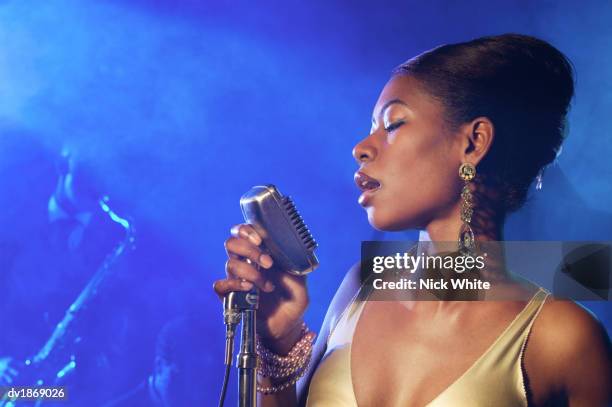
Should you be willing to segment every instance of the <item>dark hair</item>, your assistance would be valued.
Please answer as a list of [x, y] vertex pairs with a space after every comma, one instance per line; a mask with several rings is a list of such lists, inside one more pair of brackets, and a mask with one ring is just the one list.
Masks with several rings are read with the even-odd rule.
[[446, 112], [446, 120], [453, 129], [480, 116], [488, 117], [494, 124], [495, 138], [490, 150], [478, 166], [478, 172], [486, 183], [500, 189], [504, 212], [510, 212], [519, 208], [525, 201], [529, 187], [541, 169], [554, 160], [565, 136], [566, 116], [574, 91], [573, 71], [570, 62], [563, 54], [547, 42], [530, 36], [515, 34], [506, 34], [479, 38], [468, 42], [444, 45], [423, 53], [394, 69], [393, 74], [407, 74], [416, 78], [432, 96], [441, 102]]

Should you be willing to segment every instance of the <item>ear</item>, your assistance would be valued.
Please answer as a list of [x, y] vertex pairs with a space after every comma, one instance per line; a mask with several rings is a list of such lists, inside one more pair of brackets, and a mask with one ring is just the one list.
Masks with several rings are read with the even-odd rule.
[[479, 117], [464, 125], [461, 133], [462, 155], [462, 162], [468, 162], [477, 165], [485, 156], [491, 147], [494, 139], [494, 126], [490, 119], [486, 117]]

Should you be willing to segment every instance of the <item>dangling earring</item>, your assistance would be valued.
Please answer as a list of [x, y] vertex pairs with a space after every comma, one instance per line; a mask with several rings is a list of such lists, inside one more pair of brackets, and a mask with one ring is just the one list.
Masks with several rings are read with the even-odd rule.
[[460, 229], [458, 243], [458, 249], [460, 253], [465, 254], [471, 253], [473, 251], [475, 244], [475, 239], [473, 231], [470, 225], [473, 213], [473, 197], [470, 189], [469, 184], [476, 176], [476, 169], [474, 165], [470, 163], [462, 163], [459, 169], [459, 176], [465, 182], [461, 192], [461, 219], [463, 223]]

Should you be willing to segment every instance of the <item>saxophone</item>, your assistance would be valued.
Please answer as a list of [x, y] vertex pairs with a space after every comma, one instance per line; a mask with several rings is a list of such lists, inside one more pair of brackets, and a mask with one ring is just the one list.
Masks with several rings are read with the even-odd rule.
[[[104, 259], [91, 278], [65, 312], [64, 316], [57, 324], [51, 334], [40, 349], [30, 357], [20, 362], [16, 366], [10, 365], [11, 358], [0, 358], [0, 387], [9, 388], [15, 386], [15, 380], [18, 376], [20, 386], [26, 384], [33, 387], [39, 387], [62, 386], [68, 377], [72, 375], [77, 367], [77, 360], [74, 349], [81, 339], [74, 331], [74, 323], [81, 313], [96, 295], [101, 285], [108, 277], [113, 267], [123, 255], [134, 247], [135, 239], [135, 232], [132, 221], [118, 215], [109, 205], [109, 200], [106, 195], [95, 202], [98, 210], [102, 210], [109, 219], [122, 227], [124, 234], [121, 240]], [[61, 174], [57, 189], [49, 201], [49, 213], [52, 220], [57, 212], [65, 213], [66, 206], [61, 197], [67, 193], [75, 200], [71, 190], [72, 174], [70, 167], [65, 173]], [[43, 402], [43, 398], [22, 400], [17, 397], [9, 397], [9, 392], [5, 394], [0, 393], [0, 407], [10, 407], [26, 405], [40, 406]]]

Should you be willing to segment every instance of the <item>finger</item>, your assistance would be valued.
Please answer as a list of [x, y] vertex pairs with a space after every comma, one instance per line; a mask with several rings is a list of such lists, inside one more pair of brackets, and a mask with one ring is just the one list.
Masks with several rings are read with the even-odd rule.
[[234, 291], [247, 291], [253, 288], [253, 283], [247, 281], [243, 281], [236, 279], [225, 279], [221, 280], [218, 280], [213, 283], [213, 288], [217, 295], [222, 298], [228, 293]]
[[261, 236], [255, 230], [252, 225], [246, 224], [239, 224], [231, 227], [231, 235], [235, 237], [241, 237], [248, 240], [255, 245], [259, 246], [262, 242]]
[[229, 278], [233, 277], [246, 280], [255, 284], [257, 287], [266, 292], [271, 292], [274, 288], [274, 284], [263, 276], [263, 274], [259, 271], [253, 265], [241, 260], [231, 258], [226, 261], [226, 272]]
[[262, 252], [259, 248], [243, 238], [231, 237], [225, 241], [225, 248], [229, 258], [236, 258], [236, 256], [240, 256], [249, 259], [267, 269], [271, 267], [273, 263], [273, 260], [271, 256]]

